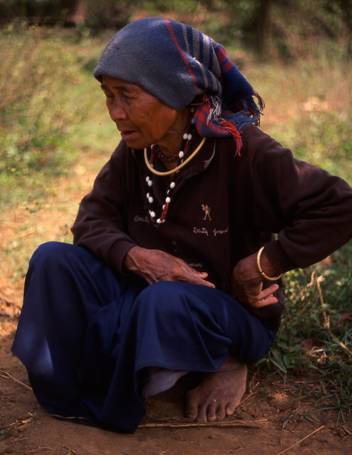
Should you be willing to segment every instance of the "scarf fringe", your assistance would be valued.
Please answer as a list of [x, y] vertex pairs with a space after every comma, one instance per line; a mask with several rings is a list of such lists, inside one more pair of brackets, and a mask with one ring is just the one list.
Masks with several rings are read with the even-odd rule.
[[234, 140], [236, 146], [235, 155], [240, 157], [241, 155], [241, 151], [243, 144], [241, 135], [239, 131], [236, 127], [235, 124], [227, 120], [222, 119], [221, 121], [221, 125], [226, 131], [230, 133]]

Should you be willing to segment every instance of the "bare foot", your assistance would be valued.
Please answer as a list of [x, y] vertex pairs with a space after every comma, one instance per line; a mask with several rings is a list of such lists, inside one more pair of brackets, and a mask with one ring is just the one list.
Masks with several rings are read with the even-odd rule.
[[248, 370], [246, 365], [241, 363], [230, 357], [219, 370], [215, 373], [205, 375], [200, 385], [188, 392], [185, 415], [194, 420], [205, 422], [208, 421], [222, 420], [227, 416], [232, 415], [239, 404], [246, 390], [247, 372]]

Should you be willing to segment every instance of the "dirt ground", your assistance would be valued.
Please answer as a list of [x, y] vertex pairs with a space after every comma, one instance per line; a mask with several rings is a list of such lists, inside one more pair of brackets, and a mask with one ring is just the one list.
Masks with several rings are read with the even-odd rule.
[[[159, 397], [150, 403], [145, 423], [155, 423], [155, 427], [140, 428], [134, 435], [124, 435], [70, 422], [57, 420], [49, 416], [38, 406], [29, 386], [24, 368], [11, 354], [10, 350], [21, 305], [23, 280], [23, 266], [25, 262], [19, 251], [25, 251], [28, 257], [35, 245], [47, 240], [61, 240], [69, 238], [69, 227], [73, 220], [79, 200], [89, 187], [98, 166], [103, 158], [87, 154], [84, 162], [73, 167], [71, 175], [55, 183], [55, 187], [43, 206], [17, 206], [0, 215], [1, 228], [0, 251], [6, 251], [0, 262], [0, 454], [28, 455], [32, 454], [73, 455], [148, 455], [249, 454], [278, 455], [282, 453], [309, 455], [314, 454], [339, 455], [352, 454], [352, 422], [338, 423], [338, 416], [332, 412], [321, 411], [304, 397], [304, 391], [319, 386], [312, 378], [292, 378], [285, 385], [279, 376], [260, 377], [252, 370], [248, 392], [235, 416], [225, 422], [228, 426], [183, 427], [179, 426], [188, 422], [182, 418], [182, 388], [177, 389]], [[157, 427], [165, 423], [176, 427]], [[18, 266], [21, 272], [14, 272]]]

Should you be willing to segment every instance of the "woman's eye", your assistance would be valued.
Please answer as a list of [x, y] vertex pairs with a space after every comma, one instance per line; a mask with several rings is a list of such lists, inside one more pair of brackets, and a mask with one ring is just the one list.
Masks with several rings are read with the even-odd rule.
[[126, 102], [131, 102], [133, 98], [130, 96], [126, 94], [124, 94], [120, 97]]

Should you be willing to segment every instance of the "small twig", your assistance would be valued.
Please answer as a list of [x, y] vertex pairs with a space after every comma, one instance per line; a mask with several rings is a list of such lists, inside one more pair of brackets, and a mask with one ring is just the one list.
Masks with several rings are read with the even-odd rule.
[[33, 418], [33, 414], [32, 413], [28, 413], [29, 417], [24, 418], [20, 419], [16, 419], [16, 421], [2, 427], [0, 427], [0, 431], [3, 431], [9, 429], [13, 427], [21, 427], [32, 422]]
[[32, 391], [32, 388], [26, 384], [10, 374], [9, 372], [2, 371], [0, 374], [0, 376], [4, 378], [5, 379], [10, 379], [17, 383], [17, 384], [21, 385], [27, 389], [28, 390]]
[[281, 455], [288, 452], [288, 451], [297, 446], [301, 443], [320, 431], [324, 428], [325, 428], [325, 425], [322, 425], [316, 429], [312, 432], [307, 435], [293, 444], [287, 448], [277, 453], [276, 455]]
[[33, 229], [29, 229], [31, 230], [25, 231], [17, 235], [17, 239], [20, 239], [28, 237], [36, 233], [37, 232]]
[[336, 344], [338, 344], [352, 359], [352, 352], [347, 346], [347, 345], [340, 340], [329, 330], [329, 332], [328, 330], [330, 336]]
[[7, 425], [0, 427], [0, 431], [3, 431], [15, 426], [19, 424], [18, 423], [17, 421], [15, 422], [13, 422]]
[[27, 449], [26, 454], [30, 454], [32, 453], [37, 454], [38, 452], [38, 450], [45, 450], [49, 451], [47, 450], [53, 451], [54, 449], [52, 447], [48, 446], [38, 446], [38, 447], [31, 449]]
[[315, 272], [314, 271], [312, 275], [318, 292], [319, 298], [320, 303], [323, 315], [323, 325], [324, 327], [327, 331], [332, 340], [338, 345], [352, 358], [352, 350], [344, 343], [332, 332], [330, 322], [330, 318], [324, 308], [325, 304], [325, 303], [322, 290], [320, 285], [320, 281]]
[[62, 447], [68, 451], [66, 455], [77, 455], [77, 452], [70, 448], [66, 446], [64, 446]]
[[203, 423], [199, 422], [186, 422], [182, 423], [164, 422], [152, 422], [143, 424], [139, 426], [139, 429], [162, 428], [178, 428], [176, 429], [184, 428], [211, 427], [232, 428], [236, 427], [253, 428], [261, 428], [266, 422], [267, 424], [267, 419], [263, 419], [259, 420], [253, 421], [238, 420], [234, 421], [212, 422]]
[[245, 402], [246, 402], [254, 396], [256, 392], [254, 391], [250, 393], [241, 401], [241, 402], [239, 406], [239, 408], [241, 408]]
[[259, 382], [257, 382], [253, 387], [251, 391], [241, 402], [239, 406], [240, 409], [245, 402], [246, 402], [254, 396], [259, 385]]

